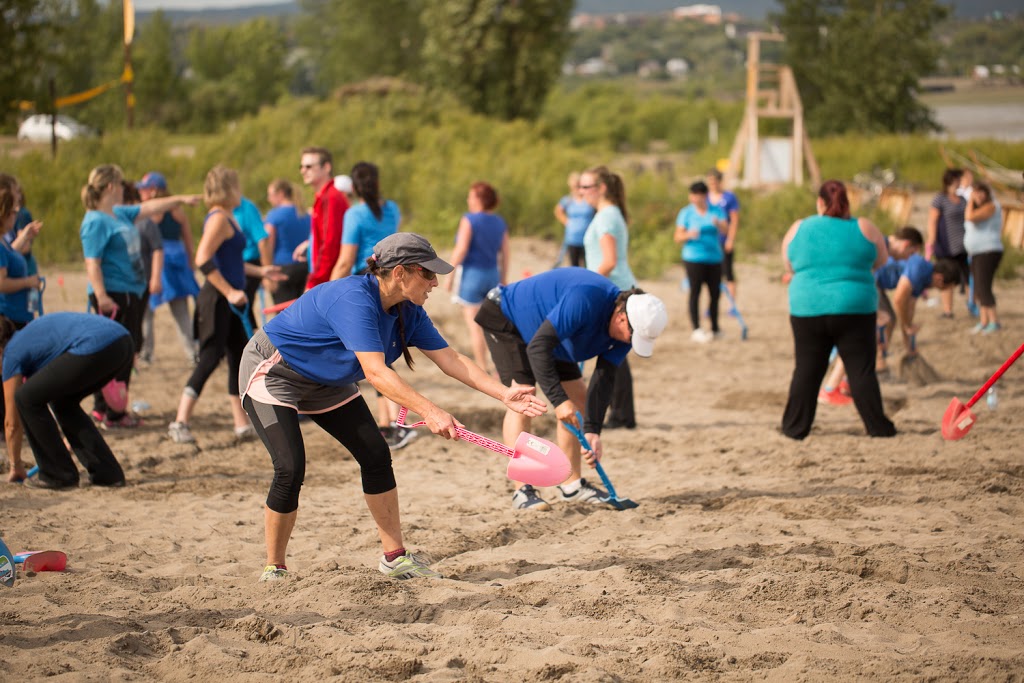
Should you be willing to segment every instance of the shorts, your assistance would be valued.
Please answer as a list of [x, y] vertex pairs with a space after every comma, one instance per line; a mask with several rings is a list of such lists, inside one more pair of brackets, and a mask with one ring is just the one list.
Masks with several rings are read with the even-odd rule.
[[476, 306], [481, 304], [489, 291], [498, 285], [500, 280], [498, 268], [481, 268], [462, 266], [457, 302], [463, 305]]
[[259, 329], [244, 348], [239, 368], [239, 384], [243, 398], [247, 395], [259, 403], [289, 407], [301, 414], [317, 414], [329, 412], [361, 396], [356, 383], [340, 386], [325, 385], [307, 378], [292, 369], [263, 331]]
[[[527, 344], [522, 338], [518, 330], [503, 314], [499, 303], [493, 300], [489, 294], [482, 304], [475, 318], [476, 322], [483, 328], [490, 353], [496, 369], [503, 384], [510, 387], [512, 382], [534, 386], [537, 382], [530, 365], [527, 353]], [[578, 364], [566, 361], [556, 360], [555, 366], [560, 381], [565, 382], [582, 378], [582, 373]], [[497, 287], [494, 291], [501, 291]]]

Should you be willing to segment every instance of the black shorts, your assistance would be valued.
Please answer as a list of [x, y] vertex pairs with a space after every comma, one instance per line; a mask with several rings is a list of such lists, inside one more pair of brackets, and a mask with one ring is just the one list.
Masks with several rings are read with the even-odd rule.
[[[512, 381], [521, 384], [533, 385], [537, 383], [532, 371], [527, 353], [527, 344], [522, 338], [517, 328], [504, 316], [499, 305], [489, 298], [485, 298], [475, 318], [476, 322], [483, 328], [489, 351], [502, 383], [507, 386], [511, 386]], [[582, 378], [582, 374], [578, 365], [571, 362], [556, 360], [555, 365], [560, 381], [565, 382]]]

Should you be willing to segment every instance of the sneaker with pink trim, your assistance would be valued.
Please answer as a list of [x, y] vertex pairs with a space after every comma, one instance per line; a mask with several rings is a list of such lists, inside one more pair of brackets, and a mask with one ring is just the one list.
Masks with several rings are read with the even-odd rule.
[[821, 389], [818, 396], [818, 402], [824, 404], [836, 406], [844, 406], [852, 404], [853, 400], [851, 397], [842, 395], [837, 389], [828, 390]]

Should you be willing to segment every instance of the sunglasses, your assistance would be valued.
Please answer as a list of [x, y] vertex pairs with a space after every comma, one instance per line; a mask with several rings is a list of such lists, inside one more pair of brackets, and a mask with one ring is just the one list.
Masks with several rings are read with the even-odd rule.
[[599, 185], [597, 184], [585, 185], [580, 184], [582, 185], [577, 185], [578, 189], [585, 190], [593, 189], [599, 187]]
[[300, 164], [299, 169], [301, 170], [300, 171], [313, 169], [314, 168], [321, 166], [323, 164], [316, 163], [318, 164]]
[[421, 266], [415, 265], [417, 266], [412, 266], [413, 269], [418, 270], [424, 279], [430, 281], [437, 279], [437, 274]]

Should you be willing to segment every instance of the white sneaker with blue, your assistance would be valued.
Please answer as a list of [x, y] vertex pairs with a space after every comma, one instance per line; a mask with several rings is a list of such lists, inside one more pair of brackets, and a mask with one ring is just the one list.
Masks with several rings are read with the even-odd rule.
[[603, 504], [608, 497], [608, 493], [588, 482], [585, 478], [581, 479], [573, 483], [560, 485], [557, 487], [561, 495], [562, 500], [576, 502], [592, 504]]
[[550, 511], [551, 507], [547, 502], [540, 497], [536, 490], [532, 485], [526, 484], [519, 488], [513, 495], [513, 509], [520, 510], [545, 511]]

